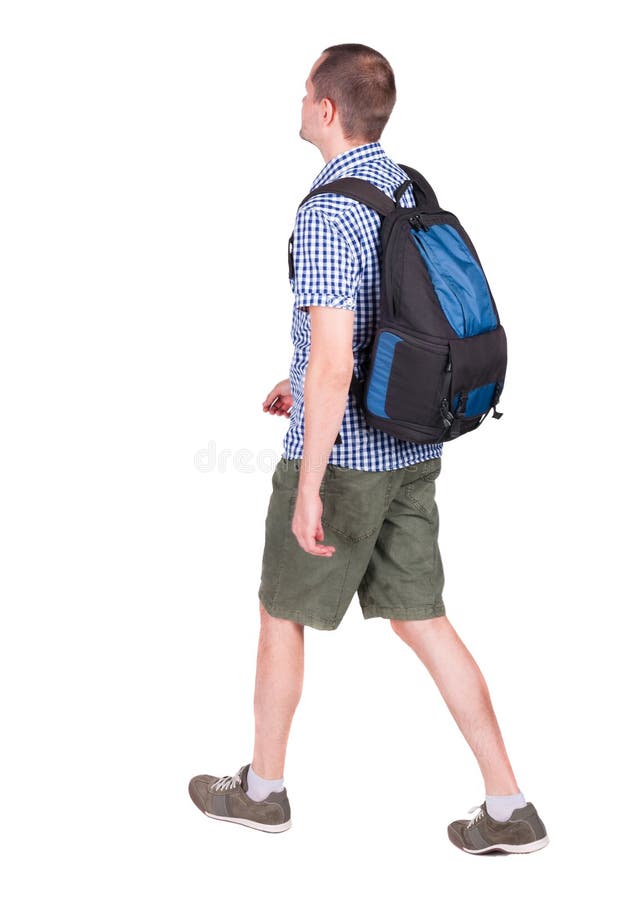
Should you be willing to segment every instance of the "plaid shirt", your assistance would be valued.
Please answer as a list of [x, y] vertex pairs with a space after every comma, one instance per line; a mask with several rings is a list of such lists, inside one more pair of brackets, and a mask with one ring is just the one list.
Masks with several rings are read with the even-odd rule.
[[[353, 352], [356, 377], [361, 375], [362, 356], [373, 340], [379, 314], [380, 290], [380, 214], [345, 196], [325, 193], [312, 198], [299, 208], [295, 223], [293, 249], [294, 277], [290, 279], [294, 298], [291, 333], [294, 350], [289, 373], [293, 402], [288, 429], [284, 439], [282, 457], [301, 458], [303, 454], [304, 420], [304, 378], [309, 357], [311, 332], [309, 314], [301, 307], [322, 306], [354, 310]], [[349, 393], [340, 432], [342, 443], [334, 445], [328, 462], [340, 466], [371, 471], [397, 469], [442, 455], [442, 443], [415, 443], [397, 438], [367, 424], [354, 396]], [[348, 176], [365, 178], [390, 196], [408, 176], [386, 155], [378, 141], [350, 149], [329, 161], [313, 182], [312, 188]], [[414, 197], [410, 186], [401, 199], [401, 206], [414, 205]]]

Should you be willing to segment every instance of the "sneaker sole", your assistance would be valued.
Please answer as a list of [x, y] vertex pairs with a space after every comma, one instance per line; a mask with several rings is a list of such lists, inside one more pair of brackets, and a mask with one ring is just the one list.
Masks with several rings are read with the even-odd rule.
[[213, 814], [204, 811], [204, 814], [208, 817], [218, 820], [244, 825], [262, 831], [274, 833], [282, 832], [291, 828], [291, 819], [284, 823], [275, 825], [260, 823], [244, 819], [225, 816], [220, 816]]
[[549, 843], [549, 839], [547, 836], [534, 842], [521, 845], [499, 844], [490, 846], [479, 850], [470, 849], [463, 846], [460, 849], [472, 854], [481, 854], [486, 853], [492, 850], [500, 850], [512, 853], [526, 853], [535, 851], [543, 848]]

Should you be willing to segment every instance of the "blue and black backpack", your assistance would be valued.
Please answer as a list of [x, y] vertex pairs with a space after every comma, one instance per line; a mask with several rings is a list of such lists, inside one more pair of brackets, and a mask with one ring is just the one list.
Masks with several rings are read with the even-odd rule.
[[[503, 388], [507, 364], [507, 342], [490, 288], [470, 238], [454, 214], [440, 208], [432, 188], [419, 172], [404, 165], [400, 166], [408, 177], [394, 193], [394, 200], [363, 178], [343, 178], [316, 188], [301, 203], [320, 193], [339, 193], [372, 207], [381, 217], [381, 292], [379, 318], [362, 378], [352, 377], [350, 391], [357, 397], [368, 424], [404, 440], [428, 443], [450, 441], [478, 427], [492, 409], [494, 419], [503, 415], [496, 410]], [[417, 205], [403, 208], [398, 202], [411, 183]], [[292, 275], [292, 235], [289, 246], [289, 262]]]

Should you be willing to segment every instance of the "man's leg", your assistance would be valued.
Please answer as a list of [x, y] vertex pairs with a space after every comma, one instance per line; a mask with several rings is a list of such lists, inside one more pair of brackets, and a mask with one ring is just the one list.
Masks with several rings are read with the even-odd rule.
[[302, 693], [304, 665], [304, 626], [292, 621], [271, 616], [260, 602], [261, 623], [258, 647], [254, 703], [255, 723], [255, 741], [252, 765], [254, 772], [262, 778], [273, 780], [283, 778], [285, 759], [288, 739], [293, 717]]
[[416, 654], [431, 674], [459, 728], [475, 755], [485, 782], [485, 793], [491, 795], [504, 795], [517, 794], [519, 789], [504, 744], [485, 680], [477, 664], [445, 615], [427, 619], [403, 621], [390, 619], [392, 628]]

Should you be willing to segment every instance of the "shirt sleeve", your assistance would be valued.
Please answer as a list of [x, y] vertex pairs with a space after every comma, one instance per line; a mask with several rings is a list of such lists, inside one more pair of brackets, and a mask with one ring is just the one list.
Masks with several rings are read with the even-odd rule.
[[296, 218], [293, 243], [293, 256], [294, 276], [291, 281], [295, 307], [312, 306], [324, 306], [355, 310], [362, 275], [360, 260], [351, 242], [333, 219], [321, 210], [303, 206], [299, 211]]

